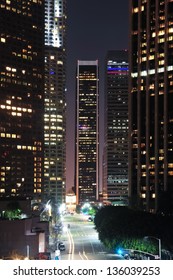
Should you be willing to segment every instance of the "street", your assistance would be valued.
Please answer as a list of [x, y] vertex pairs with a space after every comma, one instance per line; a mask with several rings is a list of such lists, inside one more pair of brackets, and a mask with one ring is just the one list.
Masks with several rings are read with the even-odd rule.
[[72, 215], [68, 214], [68, 215], [63, 216], [63, 231], [59, 241], [65, 242], [66, 250], [61, 252], [60, 257], [61, 260], [104, 260], [123, 259], [118, 255], [114, 254], [114, 253], [107, 250], [102, 243], [98, 240], [98, 234], [94, 228], [94, 223], [87, 220], [86, 216], [82, 214], [76, 214]]

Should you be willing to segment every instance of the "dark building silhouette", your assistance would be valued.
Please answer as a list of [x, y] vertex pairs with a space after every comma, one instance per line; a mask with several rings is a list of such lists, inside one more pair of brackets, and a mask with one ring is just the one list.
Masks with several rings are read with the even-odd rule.
[[173, 93], [173, 23], [173, 1], [155, 1], [143, 0], [141, 1], [130, 1], [130, 11], [131, 15], [130, 24], [130, 45], [129, 54], [130, 74], [129, 97], [129, 193], [131, 205], [151, 212], [155, 212], [159, 211], [163, 194], [168, 193], [172, 196], [173, 188]]
[[116, 50], [114, 51], [108, 51], [106, 59], [106, 66], [105, 98], [105, 141], [104, 145], [103, 182], [103, 201], [109, 201], [116, 205], [128, 205], [128, 76], [129, 72], [128, 63], [128, 52], [125, 50]]
[[40, 221], [39, 217], [33, 217], [31, 218], [16, 220], [0, 220], [0, 241], [1, 239], [0, 248], [0, 257], [4, 259], [8, 258], [13, 259], [33, 259], [38, 258], [40, 252], [46, 254], [49, 247], [48, 241], [49, 231], [49, 221]]
[[44, 94], [44, 13], [44, 1], [1, 1], [0, 6], [0, 197], [23, 196], [31, 196], [35, 201], [40, 201], [42, 193], [43, 183], [43, 116]]
[[80, 204], [86, 202], [94, 202], [98, 200], [99, 169], [99, 102], [98, 74], [98, 61], [83, 61], [79, 60], [77, 63], [77, 69], [76, 92], [76, 133], [75, 137], [76, 141], [75, 150], [75, 185], [77, 204]]

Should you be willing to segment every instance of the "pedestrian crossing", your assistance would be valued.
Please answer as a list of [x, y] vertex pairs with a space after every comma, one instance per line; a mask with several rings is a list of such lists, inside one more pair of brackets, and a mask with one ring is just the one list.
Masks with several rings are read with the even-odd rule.
[[93, 237], [93, 239], [96, 238], [97, 235], [95, 234], [92, 235], [90, 234], [78, 232], [73, 232], [73, 237], [87, 237], [88, 239], [88, 237], [92, 239]]

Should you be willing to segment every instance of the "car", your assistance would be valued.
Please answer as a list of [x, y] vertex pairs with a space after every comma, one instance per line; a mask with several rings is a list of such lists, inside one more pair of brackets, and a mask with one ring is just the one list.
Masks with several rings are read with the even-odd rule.
[[90, 217], [88, 217], [88, 221], [93, 221], [93, 219], [90, 215]]
[[58, 247], [59, 250], [61, 251], [65, 251], [65, 244], [63, 242], [59, 242]]

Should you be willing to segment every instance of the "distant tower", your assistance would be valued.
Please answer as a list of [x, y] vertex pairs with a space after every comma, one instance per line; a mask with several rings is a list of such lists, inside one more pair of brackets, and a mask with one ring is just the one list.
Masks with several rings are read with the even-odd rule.
[[43, 114], [44, 86], [43, 82], [44, 72], [44, 8], [43, 1], [24, 1], [26, 2], [14, 0], [15, 1], [1, 1], [0, 8], [0, 104], [0, 197], [30, 197], [36, 202], [41, 200], [43, 184]]
[[109, 51], [107, 55], [106, 62], [106, 73], [105, 96], [105, 139], [104, 152], [103, 175], [103, 189], [104, 201], [109, 201], [117, 205], [128, 205], [128, 71], [128, 55], [127, 51], [123, 50], [114, 51]]
[[65, 201], [65, 173], [66, 151], [66, 138], [65, 134], [66, 128], [66, 104], [65, 91], [66, 69], [66, 0], [46, 0], [45, 3], [45, 95], [44, 136], [45, 151], [44, 160], [44, 200], [50, 200], [58, 205]]
[[160, 209], [162, 198], [167, 192], [169, 198], [167, 201], [173, 200], [173, 42], [173, 2], [169, 0], [155, 1], [144, 0], [142, 1], [130, 1], [131, 20], [130, 25], [130, 38], [129, 61], [130, 66], [129, 109], [129, 194], [132, 207], [139, 207], [145, 211], [156, 212]]
[[84, 202], [94, 202], [98, 200], [99, 169], [99, 89], [98, 66], [98, 61], [80, 61], [80, 59], [77, 63], [77, 73], [76, 96], [76, 132], [75, 161], [75, 183], [77, 200], [77, 204], [80, 204]]

